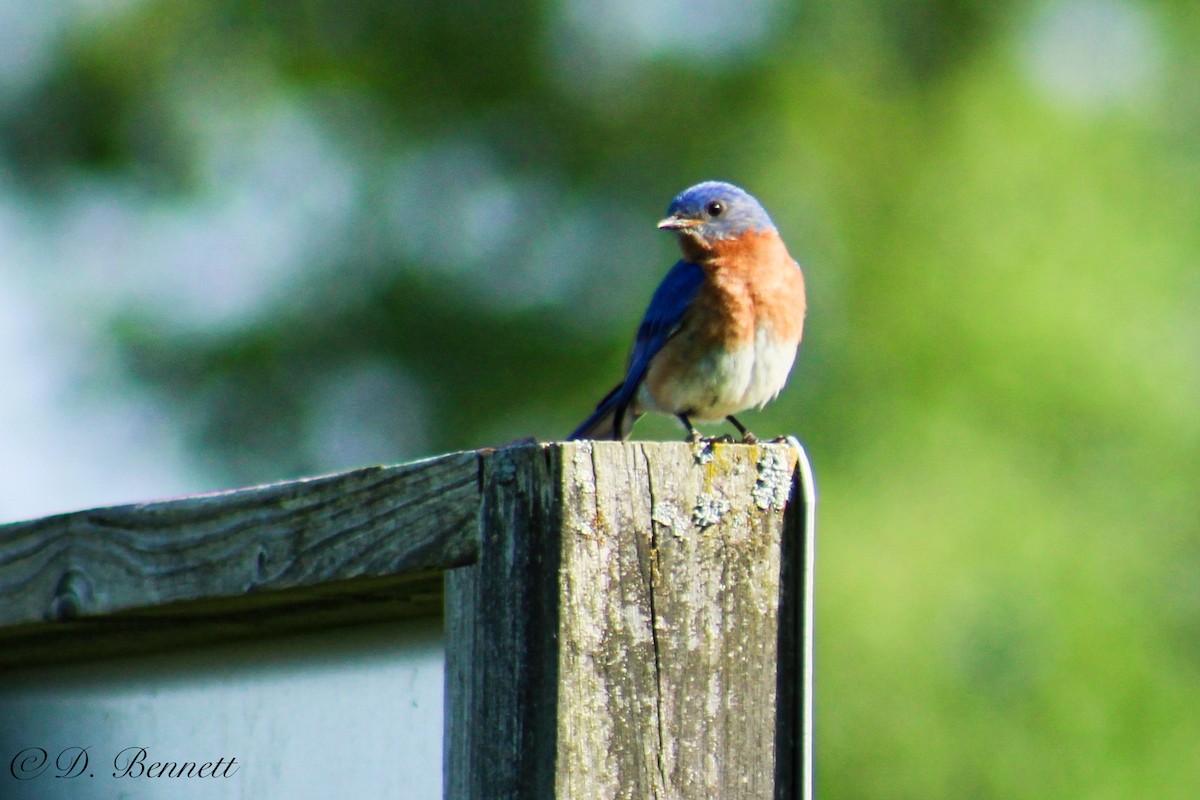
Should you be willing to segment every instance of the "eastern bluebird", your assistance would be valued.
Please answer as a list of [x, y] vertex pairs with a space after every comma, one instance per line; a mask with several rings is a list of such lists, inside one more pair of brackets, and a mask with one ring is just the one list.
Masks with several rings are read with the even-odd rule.
[[749, 443], [757, 440], [732, 414], [764, 405], [779, 394], [786, 382], [801, 339], [806, 307], [802, 270], [789, 253], [767, 213], [754, 197], [732, 184], [712, 181], [697, 184], [676, 196], [658, 227], [677, 233], [683, 255], [658, 286], [645, 313], [631, 351], [624, 379], [600, 402], [594, 413], [570, 435], [570, 439], [627, 439], [637, 418], [649, 411], [676, 416], [688, 430], [690, 441], [701, 439], [691, 420], [729, 420]]

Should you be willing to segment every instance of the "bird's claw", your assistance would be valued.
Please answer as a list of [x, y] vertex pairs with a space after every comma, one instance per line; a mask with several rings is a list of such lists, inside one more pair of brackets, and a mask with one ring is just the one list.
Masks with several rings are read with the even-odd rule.
[[724, 444], [732, 443], [735, 441], [731, 435], [727, 434], [711, 437], [704, 436], [696, 431], [692, 431], [684, 440], [686, 443], [703, 445], [708, 446], [719, 443]]

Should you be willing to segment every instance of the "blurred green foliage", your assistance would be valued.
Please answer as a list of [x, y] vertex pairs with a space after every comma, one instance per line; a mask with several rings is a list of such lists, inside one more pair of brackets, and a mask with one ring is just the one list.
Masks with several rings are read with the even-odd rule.
[[[798, 432], [813, 454], [821, 493], [818, 592], [818, 792], [830, 798], [1194, 798], [1200, 774], [1200, 221], [1200, 17], [1192, 4], [1077, 0], [1055, 4], [920, 0], [815, 4], [752, 3], [763, 29], [729, 46], [598, 45], [587, 37], [612, 9], [558, 2], [166, 0], [141, 4], [63, 39], [47, 76], [7, 105], [0, 121], [0, 151], [28, 197], [48, 203], [80, 176], [130, 183], [168, 207], [213, 189], [200, 132], [216, 104], [181, 113], [207, 92], [239, 109], [285, 102], [300, 106], [363, 178], [343, 236], [316, 252], [280, 294], [237, 323], [196, 330], [173, 324], [173, 309], [132, 305], [111, 321], [130, 371], [175, 405], [202, 462], [231, 483], [282, 478], [326, 467], [307, 445], [320, 397], [345, 363], [384, 363], [422, 398], [407, 420], [386, 402], [370, 407], [364, 429], [397, 444], [396, 459], [566, 433], [618, 377], [630, 338], [650, 293], [676, 254], [652, 226], [674, 192], [705, 177], [735, 180], [762, 199], [805, 267], [811, 290], [809, 332], [789, 390], [769, 409], [745, 418], [760, 433]], [[453, 187], [466, 192], [479, 176], [520, 190], [482, 218], [483, 242], [431, 269], [429, 251], [464, 236]], [[1096, 56], [1063, 79], [1054, 71], [1079, 48]], [[639, 435], [677, 437], [673, 422], [646, 420]], [[414, 177], [404, 169], [434, 152], [451, 155]], [[387, 194], [395, 171], [411, 178], [411, 192]]]

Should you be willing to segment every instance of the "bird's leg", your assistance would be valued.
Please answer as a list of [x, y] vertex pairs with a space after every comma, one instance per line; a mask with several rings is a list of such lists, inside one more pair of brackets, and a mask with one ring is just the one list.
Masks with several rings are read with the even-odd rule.
[[739, 431], [742, 436], [742, 442], [748, 444], [753, 444], [758, 442], [757, 437], [752, 433], [732, 415], [729, 415], [725, 418]]
[[686, 414], [681, 413], [676, 415], [679, 420], [687, 427], [689, 434], [685, 441], [692, 443], [710, 444], [715, 443], [730, 443], [734, 440], [727, 434], [715, 437], [705, 437], [695, 428]]
[[699, 432], [691, 422], [687, 415], [683, 413], [680, 413], [675, 415], [687, 429], [688, 435], [685, 441], [692, 443], [700, 442], [703, 438]]

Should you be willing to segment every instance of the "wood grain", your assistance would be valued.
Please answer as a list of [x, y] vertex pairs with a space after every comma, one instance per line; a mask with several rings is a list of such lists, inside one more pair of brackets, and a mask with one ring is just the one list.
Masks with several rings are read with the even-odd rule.
[[412, 613], [437, 614], [440, 606], [440, 571], [474, 560], [478, 549], [479, 455], [470, 451], [400, 466], [367, 468], [340, 474], [174, 500], [85, 511], [0, 526], [0, 665], [123, 651], [129, 638], [153, 645], [167, 629], [199, 628], [203, 639], [226, 632], [262, 632], [273, 620], [303, 627], [303, 617], [314, 617], [314, 624], [378, 617], [381, 604], [402, 605]]
[[497, 452], [484, 463], [482, 543], [479, 562], [447, 576], [446, 796], [450, 798], [797, 798], [809, 770], [796, 755], [805, 738], [793, 728], [803, 721], [803, 626], [783, 628], [780, 622], [803, 620], [803, 570], [783, 563], [785, 534], [797, 532], [793, 494], [798, 451], [785, 445], [716, 445], [705, 450], [681, 443], [578, 443], [513, 448]]

